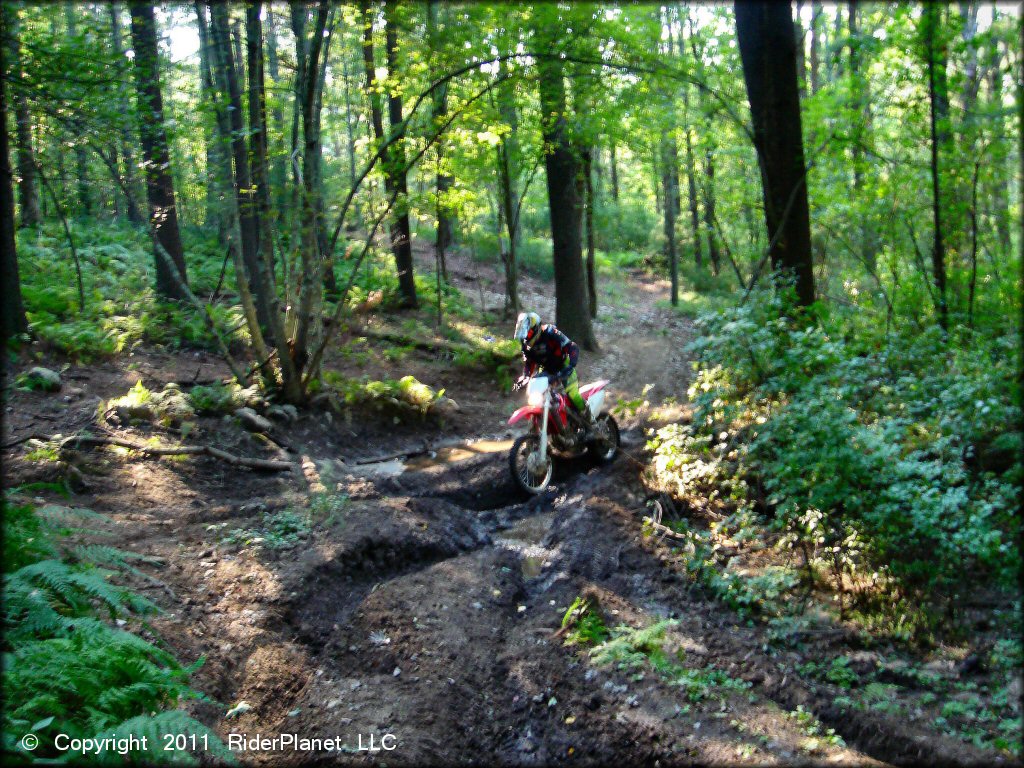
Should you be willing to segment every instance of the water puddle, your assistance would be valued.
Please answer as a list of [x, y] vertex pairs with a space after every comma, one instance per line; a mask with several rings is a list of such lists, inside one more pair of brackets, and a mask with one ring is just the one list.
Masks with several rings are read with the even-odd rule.
[[550, 553], [540, 543], [547, 533], [554, 519], [554, 512], [546, 512], [521, 519], [512, 526], [495, 537], [495, 544], [517, 552], [520, 556], [520, 565], [523, 578], [527, 580], [538, 577]]
[[479, 455], [506, 451], [510, 450], [513, 440], [478, 439], [458, 442], [439, 446], [435, 449], [415, 456], [394, 458], [355, 466], [349, 469], [357, 474], [388, 477], [395, 476], [408, 472], [417, 472], [440, 466], [444, 466], [466, 460]]

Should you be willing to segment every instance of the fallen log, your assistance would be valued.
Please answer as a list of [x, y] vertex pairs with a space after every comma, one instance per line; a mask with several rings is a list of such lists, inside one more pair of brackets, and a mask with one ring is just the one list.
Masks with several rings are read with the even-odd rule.
[[214, 446], [200, 445], [171, 447], [142, 445], [114, 436], [74, 435], [60, 441], [60, 451], [82, 447], [110, 445], [127, 448], [152, 457], [190, 455], [207, 455], [234, 465], [262, 471], [285, 471], [298, 468], [297, 464], [290, 462], [237, 456]]

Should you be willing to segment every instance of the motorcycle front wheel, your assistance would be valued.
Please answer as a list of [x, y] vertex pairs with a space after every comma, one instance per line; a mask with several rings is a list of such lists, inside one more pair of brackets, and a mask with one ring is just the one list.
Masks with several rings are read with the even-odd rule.
[[542, 462], [539, 454], [540, 442], [539, 437], [533, 433], [518, 437], [514, 442], [510, 451], [509, 460], [510, 472], [518, 487], [529, 494], [540, 494], [549, 486], [553, 473], [553, 460], [549, 451]]
[[617, 454], [620, 443], [620, 437], [617, 422], [610, 413], [603, 412], [595, 419], [594, 438], [589, 448], [594, 459], [601, 464], [606, 464], [612, 461]]

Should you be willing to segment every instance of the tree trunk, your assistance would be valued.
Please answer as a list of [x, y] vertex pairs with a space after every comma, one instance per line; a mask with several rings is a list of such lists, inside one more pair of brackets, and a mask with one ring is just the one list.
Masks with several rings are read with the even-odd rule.
[[[93, 204], [89, 175], [87, 150], [81, 129], [76, 127], [73, 132], [76, 175], [76, 193], [80, 215], [88, 216], [92, 214]], [[68, 35], [73, 38], [77, 37], [76, 7], [68, 2], [65, 6], [65, 11]]]
[[619, 199], [619, 181], [617, 161], [617, 148], [614, 138], [610, 146], [610, 167], [611, 189], [612, 200], [617, 203]]
[[[520, 161], [518, 143], [518, 120], [512, 83], [504, 79], [498, 86], [497, 102], [500, 118], [509, 128], [509, 132], [503, 135], [497, 149], [500, 203], [508, 237], [508, 250], [501, 250], [505, 274], [505, 313], [518, 314], [520, 310], [518, 291], [518, 270], [517, 253], [520, 229], [519, 224], [519, 199], [513, 182], [514, 172]], [[498, 79], [505, 75], [505, 62], [499, 62]]]
[[[181, 285], [187, 285], [185, 259], [178, 224], [176, 202], [163, 117], [163, 108], [160, 87], [157, 36], [153, 6], [143, 2], [132, 2], [130, 6], [131, 16], [131, 34], [134, 53], [134, 69], [138, 102], [139, 128], [146, 174], [146, 190], [150, 213], [150, 223], [159, 245], [154, 255], [156, 272], [156, 292], [163, 297], [185, 301], [187, 295]], [[180, 280], [171, 272], [171, 267], [158, 251], [160, 247], [168, 254]]]
[[[542, 133], [546, 147], [545, 159], [554, 262], [556, 303], [556, 325], [586, 350], [596, 350], [598, 346], [592, 328], [586, 302], [586, 288], [580, 237], [581, 202], [578, 197], [576, 180], [578, 171], [576, 156], [569, 142], [567, 131], [566, 100], [563, 66], [560, 60], [544, 59], [537, 64], [539, 93], [542, 117]], [[539, 24], [537, 29], [543, 50], [554, 50], [553, 30], [547, 25]]]
[[812, 4], [812, 14], [810, 26], [809, 64], [810, 86], [811, 95], [816, 94], [820, 88], [820, 56], [819, 52], [820, 44], [819, 37], [820, 17], [822, 13], [821, 3], [816, 0]]
[[691, 223], [693, 235], [695, 263], [698, 269], [703, 268], [703, 252], [700, 234], [700, 223], [696, 185], [696, 174], [688, 118], [684, 127], [688, 190], [688, 200], [691, 217]]
[[222, 96], [227, 99], [230, 131], [230, 147], [234, 167], [233, 180], [238, 209], [241, 251], [249, 282], [254, 295], [260, 328], [265, 337], [271, 337], [270, 292], [266, 283], [266, 263], [260, 254], [260, 234], [259, 209], [254, 192], [249, 163], [238, 74], [231, 37], [227, 4], [210, 4], [211, 18], [211, 56]]
[[[992, 206], [1001, 257], [1007, 261], [1011, 254], [1011, 235], [1009, 209], [1008, 168], [1001, 168], [997, 163], [992, 184]], [[1003, 79], [1001, 67], [1003, 52], [993, 40], [990, 65], [988, 73], [991, 103], [1001, 107], [1003, 96]], [[1004, 157], [1003, 142], [1001, 138], [997, 137], [993, 139], [994, 148], [999, 148], [996, 157]]]
[[[22, 302], [15, 236], [13, 177], [9, 154], [7, 123], [7, 60], [8, 52], [6, 46], [0, 45], [0, 343], [6, 351], [7, 341], [14, 335], [27, 331], [27, 322]], [[0, 12], [0, 35], [9, 35], [7, 8]]]
[[[136, 202], [139, 198], [138, 191], [138, 183], [136, 175], [135, 142], [129, 120], [125, 119], [122, 123], [120, 142], [120, 152], [124, 163], [123, 186], [127, 216], [130, 223], [137, 225], [143, 224], [145, 220]], [[124, 48], [122, 40], [122, 30], [120, 18], [119, 4], [111, 2], [108, 6], [111, 25], [111, 37], [114, 51], [119, 61], [124, 59]]]
[[678, 187], [670, 170], [672, 163], [668, 161], [674, 149], [672, 145], [675, 139], [666, 134], [662, 141], [663, 162], [661, 164], [662, 169], [663, 207], [663, 224], [666, 243], [666, 254], [669, 265], [671, 285], [671, 302], [673, 306], [678, 306], [678, 259], [675, 229], [676, 217], [676, 210], [675, 199], [678, 194]]
[[597, 298], [594, 229], [594, 188], [592, 176], [592, 151], [588, 148], [582, 151], [584, 190], [586, 204], [585, 213], [586, 257], [587, 289], [589, 314], [591, 318], [597, 318], [598, 302]]
[[248, 100], [251, 167], [259, 225], [258, 236], [258, 249], [265, 260], [271, 285], [273, 286], [275, 272], [274, 245], [272, 231], [268, 157], [268, 149], [264, 73], [262, 24], [260, 18], [262, 0], [256, 0], [246, 5], [246, 34], [248, 83], [249, 87]]
[[[411, 245], [411, 234], [408, 209], [407, 172], [404, 146], [400, 141], [392, 146], [390, 175], [392, 179], [392, 189], [397, 189], [398, 195], [392, 216], [391, 241], [396, 263], [403, 306], [416, 307], [417, 301]], [[388, 81], [398, 78], [397, 55], [397, 36], [394, 19], [395, 6], [393, 0], [385, 2], [385, 38]], [[393, 133], [401, 127], [403, 122], [401, 95], [396, 83], [391, 83], [388, 101], [389, 129]]]
[[711, 146], [707, 146], [705, 153], [705, 183], [703, 187], [704, 195], [704, 219], [709, 255], [712, 265], [713, 272], [717, 276], [720, 270], [720, 255], [714, 231], [715, 211], [714, 166], [713, 150]]
[[224, 225], [224, 244], [234, 265], [237, 290], [255, 352], [260, 359], [266, 359], [268, 355], [245, 265], [239, 245], [239, 219], [237, 203], [233, 188], [233, 173], [230, 146], [231, 127], [227, 112], [222, 106], [214, 83], [212, 58], [204, 3], [199, 0], [195, 3], [200, 41], [200, 71], [203, 90], [214, 107], [216, 124], [212, 141], [208, 142], [211, 149], [211, 156], [216, 165], [211, 169], [210, 182], [218, 197], [219, 219]]
[[18, 198], [20, 205], [20, 227], [37, 227], [41, 221], [32, 143], [32, 123], [27, 99], [22, 82], [21, 59], [19, 36], [20, 28], [17, 7], [5, 5], [2, 11], [5, 15], [5, 22], [8, 32], [10, 63], [8, 76], [10, 83], [16, 84], [13, 89], [13, 98], [15, 113], [18, 177]]
[[795, 278], [798, 302], [805, 307], [814, 302], [815, 294], [810, 235], [808, 198], [798, 89], [796, 79], [793, 24], [789, 5], [767, 2], [736, 2], [735, 7], [738, 40], [754, 130], [754, 141], [761, 169], [765, 214], [773, 268]]
[[[272, 225], [281, 221], [281, 212], [285, 207], [286, 197], [287, 159], [283, 143], [286, 130], [283, 112], [279, 99], [275, 99], [271, 111], [271, 117], [277, 136], [274, 143], [274, 158], [270, 169], [271, 187], [275, 195]], [[268, 3], [266, 7], [267, 70], [273, 88], [277, 87], [281, 81], [278, 62], [278, 56], [276, 19], [272, 4]]]
[[936, 46], [935, 41], [939, 10], [936, 5], [927, 5], [924, 9], [924, 18], [929, 92], [931, 141], [931, 167], [933, 202], [933, 240], [932, 261], [933, 281], [937, 292], [936, 303], [940, 327], [945, 331], [948, 327], [948, 310], [946, 296], [946, 278], [941, 211], [939, 153], [940, 132], [938, 125], [942, 108], [937, 86]]
[[802, 24], [802, 10], [804, 6], [804, 0], [796, 0], [795, 6], [794, 29], [796, 52], [796, 68], [797, 74], [799, 95], [801, 99], [806, 99], [807, 95], [807, 86], [806, 65], [804, 31]]
[[[453, 183], [453, 179], [450, 174], [440, 169], [443, 161], [445, 144], [442, 140], [438, 140], [437, 147], [439, 169], [436, 178], [436, 190], [437, 202], [435, 247], [439, 266], [444, 280], [448, 280], [446, 265], [445, 251], [452, 241], [452, 225], [445, 198]], [[436, 127], [444, 123], [448, 116], [447, 95], [447, 82], [434, 90], [432, 97], [433, 108], [432, 113]], [[436, 51], [438, 43], [437, 20], [437, 0], [428, 0], [427, 9], [427, 21], [428, 39], [432, 51]]]

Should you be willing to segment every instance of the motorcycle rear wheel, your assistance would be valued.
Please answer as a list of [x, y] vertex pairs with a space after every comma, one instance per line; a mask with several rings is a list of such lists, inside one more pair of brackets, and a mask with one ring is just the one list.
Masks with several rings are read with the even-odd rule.
[[549, 451], [542, 464], [539, 460], [540, 439], [536, 434], [528, 434], [519, 437], [513, 443], [509, 456], [509, 465], [511, 474], [518, 487], [529, 494], [538, 494], [546, 490], [550, 483], [553, 473], [553, 460]]

